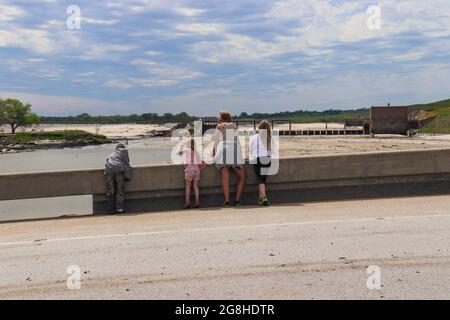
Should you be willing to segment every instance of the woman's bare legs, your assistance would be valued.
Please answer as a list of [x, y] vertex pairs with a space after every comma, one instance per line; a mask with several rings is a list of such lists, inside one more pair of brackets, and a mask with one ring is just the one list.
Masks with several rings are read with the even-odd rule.
[[186, 181], [185, 188], [185, 207], [188, 207], [190, 203], [190, 190], [191, 188], [192, 180], [184, 180]]
[[225, 202], [229, 202], [229, 169], [225, 167], [223, 168], [222, 168], [220, 172], [221, 172], [222, 188], [223, 188], [224, 200]]
[[196, 206], [200, 205], [199, 204], [199, 181], [194, 180], [193, 183], [194, 190], [195, 194], [196, 202]]
[[244, 168], [233, 168], [234, 171], [238, 177], [239, 180], [238, 180], [236, 192], [236, 201], [238, 201], [239, 203], [242, 194], [245, 182], [246, 173]]

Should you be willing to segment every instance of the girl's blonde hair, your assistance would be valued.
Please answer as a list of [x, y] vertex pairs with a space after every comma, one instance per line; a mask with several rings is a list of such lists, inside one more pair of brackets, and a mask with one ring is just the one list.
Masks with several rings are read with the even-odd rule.
[[268, 121], [267, 120], [263, 120], [259, 123], [258, 128], [258, 133], [264, 145], [268, 151], [271, 151], [272, 142], [272, 138], [271, 127]]

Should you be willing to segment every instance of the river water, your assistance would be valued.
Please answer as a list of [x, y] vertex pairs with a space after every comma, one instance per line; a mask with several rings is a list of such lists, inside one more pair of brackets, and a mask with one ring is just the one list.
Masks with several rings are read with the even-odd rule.
[[[103, 168], [106, 158], [114, 149], [116, 145], [102, 145], [79, 148], [48, 150], [41, 150], [11, 154], [0, 154], [0, 174], [63, 170], [80, 169], [94, 169]], [[92, 213], [92, 196], [82, 196], [36, 199], [5, 201], [0, 201], [0, 221], [54, 217], [64, 215], [83, 215]], [[131, 141], [128, 146], [130, 156], [131, 165], [149, 165], [170, 162], [170, 156], [172, 148], [176, 143], [172, 143], [169, 138], [151, 138]]]

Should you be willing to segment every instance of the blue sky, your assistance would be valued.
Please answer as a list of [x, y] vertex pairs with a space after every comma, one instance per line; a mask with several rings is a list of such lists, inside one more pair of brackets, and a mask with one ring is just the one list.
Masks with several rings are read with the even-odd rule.
[[[333, 108], [349, 109], [388, 103], [400, 105], [427, 102], [450, 98], [450, 0], [327, 1], [317, 0], [225, 0], [195, 1], [180, 0], [40, 1], [0, 1], [0, 97], [14, 97], [33, 104], [33, 110], [43, 115], [94, 114], [125, 114], [151, 112], [186, 112], [199, 115], [215, 115], [221, 108], [233, 112], [274, 112], [299, 109], [318, 110]], [[67, 7], [76, 4], [81, 10], [81, 28], [73, 31], [67, 28]], [[378, 5], [381, 11], [381, 29], [368, 28], [367, 22], [373, 14], [366, 11], [370, 5]]]

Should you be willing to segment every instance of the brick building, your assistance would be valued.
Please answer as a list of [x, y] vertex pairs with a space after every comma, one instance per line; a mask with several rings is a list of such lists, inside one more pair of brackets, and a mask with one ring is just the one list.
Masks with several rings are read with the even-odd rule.
[[375, 106], [371, 107], [370, 112], [370, 133], [377, 134], [406, 134], [409, 127], [408, 122], [408, 107], [400, 106]]

